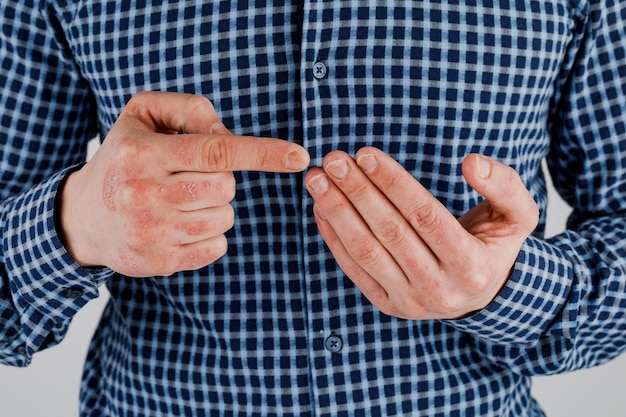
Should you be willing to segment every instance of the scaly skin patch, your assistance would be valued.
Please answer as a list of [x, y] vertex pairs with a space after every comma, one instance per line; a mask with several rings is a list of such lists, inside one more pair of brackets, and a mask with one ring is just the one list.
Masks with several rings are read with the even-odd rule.
[[117, 208], [116, 203], [116, 195], [120, 185], [124, 183], [129, 175], [129, 168], [114, 166], [108, 168], [104, 178], [102, 195], [105, 206], [111, 211], [116, 211]]

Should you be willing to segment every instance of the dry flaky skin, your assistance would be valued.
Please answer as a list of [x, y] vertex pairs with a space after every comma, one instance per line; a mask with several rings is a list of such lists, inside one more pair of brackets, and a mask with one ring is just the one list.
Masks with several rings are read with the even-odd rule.
[[177, 271], [197, 269], [213, 262], [226, 252], [227, 244], [224, 233], [232, 227], [235, 214], [230, 203], [235, 196], [236, 186], [233, 171], [242, 170], [293, 172], [304, 170], [309, 164], [309, 154], [298, 145], [280, 139], [234, 136], [224, 128], [209, 101], [199, 96], [171, 93], [140, 93], [130, 101], [98, 151], [85, 166], [68, 177], [61, 194], [61, 220], [63, 240], [73, 257], [83, 266], [103, 265], [128, 276], [169, 275]]

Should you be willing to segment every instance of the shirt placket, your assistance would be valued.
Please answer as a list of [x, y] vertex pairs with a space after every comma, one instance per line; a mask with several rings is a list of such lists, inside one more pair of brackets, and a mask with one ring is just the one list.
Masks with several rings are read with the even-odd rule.
[[[339, 306], [339, 301], [345, 299], [343, 280], [346, 279], [327, 250], [316, 226], [312, 211], [313, 200], [306, 191], [303, 195], [302, 217], [304, 236], [303, 247], [307, 304], [309, 362], [311, 381], [312, 415], [332, 415], [344, 409], [347, 396], [351, 395], [343, 367], [348, 362], [343, 358], [349, 350], [343, 311]], [[302, 51], [300, 67], [300, 88], [302, 93], [303, 143], [311, 155], [311, 166], [321, 166], [323, 157], [330, 151], [344, 147], [334, 129], [338, 97], [334, 95], [335, 62], [333, 58], [333, 36], [338, 25], [350, 23], [337, 20], [339, 2], [325, 2], [314, 0], [302, 2]]]

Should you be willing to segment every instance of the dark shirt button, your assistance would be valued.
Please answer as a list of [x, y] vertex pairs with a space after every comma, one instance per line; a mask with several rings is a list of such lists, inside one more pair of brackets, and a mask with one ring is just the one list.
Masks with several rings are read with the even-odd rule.
[[342, 339], [338, 336], [334, 335], [330, 335], [326, 340], [325, 343], [325, 347], [329, 352], [336, 353], [340, 351], [342, 349], [343, 345]]
[[322, 62], [316, 62], [313, 67], [313, 74], [316, 79], [321, 79], [325, 77], [327, 73], [327, 69], [326, 65]]
[[17, 353], [20, 355], [25, 356], [27, 355], [27, 349], [25, 345], [20, 345], [17, 349]]
[[79, 288], [75, 287], [71, 287], [66, 289], [65, 290], [65, 296], [68, 298], [72, 299], [76, 299], [82, 296], [83, 295], [83, 291]]

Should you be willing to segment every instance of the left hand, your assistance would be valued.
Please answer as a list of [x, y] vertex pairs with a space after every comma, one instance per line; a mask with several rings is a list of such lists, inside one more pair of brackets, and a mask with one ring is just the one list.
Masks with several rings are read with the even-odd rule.
[[536, 226], [539, 218], [537, 206], [515, 170], [492, 159], [474, 154], [467, 156], [462, 167], [464, 176], [469, 185], [484, 196], [485, 200], [457, 219], [409, 173], [398, 163], [378, 149], [367, 147], [358, 151], [355, 159], [340, 151], [333, 151], [325, 157], [322, 168], [311, 168], [305, 179], [309, 191], [315, 200], [315, 216], [321, 233], [341, 268], [371, 302], [385, 314], [410, 319], [445, 319], [458, 318], [483, 308], [493, 300], [506, 282], [523, 243]]

